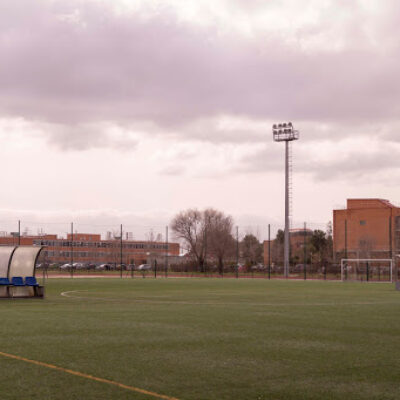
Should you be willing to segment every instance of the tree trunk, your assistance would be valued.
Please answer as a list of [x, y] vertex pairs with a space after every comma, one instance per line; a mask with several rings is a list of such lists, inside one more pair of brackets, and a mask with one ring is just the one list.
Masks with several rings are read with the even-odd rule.
[[218, 266], [219, 274], [222, 275], [223, 275], [223, 259], [222, 257], [218, 257]]
[[199, 258], [198, 261], [200, 272], [203, 273], [205, 272], [205, 260], [203, 258]]

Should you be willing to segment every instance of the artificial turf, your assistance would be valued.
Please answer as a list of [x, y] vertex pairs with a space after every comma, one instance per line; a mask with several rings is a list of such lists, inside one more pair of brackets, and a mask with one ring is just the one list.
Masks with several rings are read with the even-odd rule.
[[[42, 300], [0, 300], [0, 351], [51, 364], [180, 399], [297, 399], [400, 399], [400, 295], [391, 284], [273, 281], [258, 279], [134, 279], [51, 279], [46, 282], [46, 298]], [[18, 399], [152, 399], [152, 397], [48, 368], [0, 356], [0, 391], [2, 400]], [[70, 297], [60, 296], [61, 291]]]

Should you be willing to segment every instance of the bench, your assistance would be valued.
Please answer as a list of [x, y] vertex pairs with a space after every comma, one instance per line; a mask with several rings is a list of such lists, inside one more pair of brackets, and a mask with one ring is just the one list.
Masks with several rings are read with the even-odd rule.
[[1, 278], [0, 279], [0, 287], [6, 287], [6, 291], [8, 298], [9, 296], [9, 287], [12, 286], [11, 283], [7, 277], [3, 277]]
[[[13, 277], [10, 282], [9, 278], [0, 278], [0, 287], [6, 287], [6, 297], [14, 297], [14, 293], [17, 288], [22, 287], [32, 287], [34, 292], [34, 297], [39, 297], [44, 298], [44, 287], [39, 285], [35, 277], [29, 276], [24, 279], [21, 277]], [[30, 297], [22, 295], [16, 297]]]

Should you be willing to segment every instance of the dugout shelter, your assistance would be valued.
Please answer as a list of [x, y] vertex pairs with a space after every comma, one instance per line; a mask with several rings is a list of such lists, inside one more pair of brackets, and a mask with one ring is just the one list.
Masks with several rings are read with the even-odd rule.
[[35, 267], [40, 254], [44, 247], [42, 246], [0, 246], [0, 298], [43, 298], [44, 294], [44, 287], [38, 284], [35, 277]]

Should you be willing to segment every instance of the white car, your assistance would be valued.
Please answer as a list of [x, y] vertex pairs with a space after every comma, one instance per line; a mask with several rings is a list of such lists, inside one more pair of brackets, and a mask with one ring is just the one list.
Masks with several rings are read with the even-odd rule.
[[111, 268], [110, 264], [102, 264], [97, 266], [94, 268], [97, 270], [111, 270]]
[[151, 265], [147, 264], [142, 264], [138, 267], [138, 271], [150, 271], [151, 269]]
[[60, 266], [61, 271], [62, 270], [66, 270], [71, 268], [71, 264], [67, 263]]

